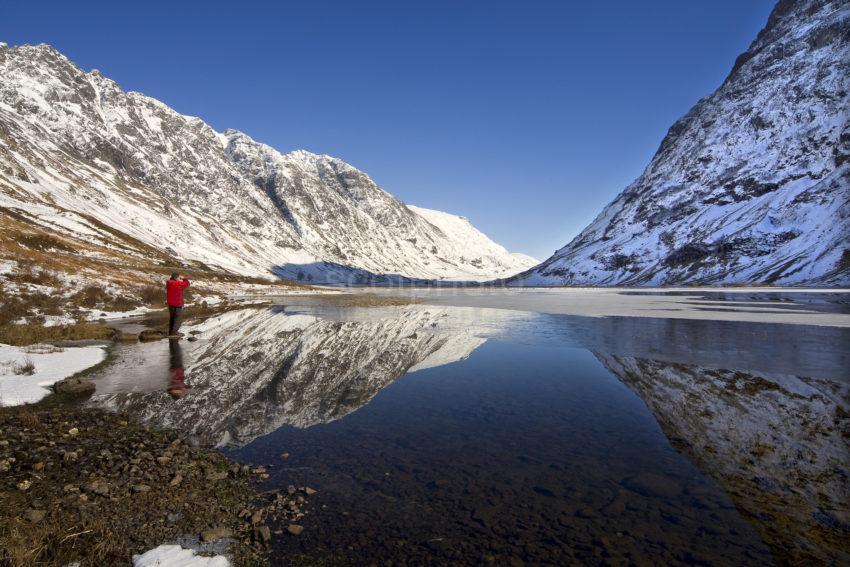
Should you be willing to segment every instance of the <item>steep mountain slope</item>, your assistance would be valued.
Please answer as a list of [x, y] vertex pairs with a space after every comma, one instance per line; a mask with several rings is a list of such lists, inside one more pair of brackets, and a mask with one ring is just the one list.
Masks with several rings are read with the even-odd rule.
[[480, 256], [468, 261], [481, 265], [492, 263], [499, 265], [505, 265], [504, 259], [506, 253], [516, 259], [516, 263], [532, 265], [537, 264], [538, 260], [530, 256], [520, 253], [508, 253], [506, 249], [491, 240], [471, 224], [467, 218], [439, 211], [408, 205], [408, 208], [422, 217], [449, 237], [452, 242], [462, 243], [455, 254], [469, 254], [462, 248], [467, 247], [479, 251]]
[[484, 237], [470, 244], [458, 241], [377, 186], [366, 174], [337, 159], [299, 151], [284, 155], [238, 132], [216, 133], [200, 119], [181, 115], [155, 99], [124, 90], [97, 71], [85, 72], [47, 45], [11, 47], [2, 44], [0, 54], [0, 208], [20, 221], [66, 236], [163, 264], [186, 263], [244, 275], [270, 276], [271, 272], [316, 281], [389, 281], [394, 276], [425, 279], [481, 279], [514, 273], [533, 264], [526, 258], [513, 256]]
[[850, 285], [850, 130], [850, 4], [843, 0], [781, 0], [749, 49], [739, 57], [727, 79], [717, 91], [702, 100], [672, 126], [646, 170], [611, 203], [574, 240], [538, 266], [509, 280], [509, 285], [651, 285], [687, 283], [723, 284], [748, 283]]

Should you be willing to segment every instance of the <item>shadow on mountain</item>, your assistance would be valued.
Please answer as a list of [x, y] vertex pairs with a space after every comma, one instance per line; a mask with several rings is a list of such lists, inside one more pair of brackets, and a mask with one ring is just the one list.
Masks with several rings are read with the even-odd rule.
[[439, 286], [458, 287], [477, 283], [470, 281], [455, 281], [422, 279], [391, 273], [375, 273], [361, 268], [333, 262], [319, 261], [310, 263], [298, 264], [292, 263], [276, 266], [271, 270], [278, 276], [302, 283], [308, 284], [346, 286]]

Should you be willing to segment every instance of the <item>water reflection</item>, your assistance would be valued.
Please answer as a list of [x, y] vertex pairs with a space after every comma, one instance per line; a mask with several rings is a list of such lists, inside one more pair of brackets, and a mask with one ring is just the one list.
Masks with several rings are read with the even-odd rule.
[[172, 339], [168, 341], [169, 345], [169, 367], [167, 392], [172, 398], [177, 399], [182, 398], [185, 394], [189, 387], [186, 382], [183, 360], [182, 349], [178, 340]]
[[[495, 313], [482, 326], [474, 323], [481, 310], [470, 311], [412, 306], [396, 310], [349, 310], [350, 320], [339, 320], [302, 313], [289, 314], [280, 309], [251, 309], [229, 312], [188, 328], [201, 339], [184, 347], [192, 368], [192, 390], [186, 393], [181, 346], [176, 340], [169, 343], [170, 359], [168, 393], [183, 398], [177, 403], [161, 394], [166, 389], [158, 377], [162, 359], [155, 347], [144, 345], [149, 363], [140, 360], [136, 349], [132, 355], [118, 353], [118, 363], [93, 378], [98, 382], [98, 393], [92, 400], [93, 404], [129, 411], [162, 426], [177, 427], [212, 445], [242, 445], [285, 424], [303, 428], [336, 420], [365, 405], [383, 388], [405, 374], [464, 359], [487, 339], [478, 335], [527, 316], [508, 312]], [[134, 391], [121, 391], [131, 375]]]
[[764, 539], [783, 561], [800, 564], [815, 560], [822, 564], [850, 562], [850, 486], [848, 482], [850, 415], [847, 411], [850, 389], [845, 382], [786, 374], [773, 374], [716, 369], [624, 356], [596, 353], [597, 358], [646, 403], [671, 443], [703, 471], [721, 484], [745, 516], [752, 521]]
[[[162, 344], [127, 347], [116, 365], [100, 374], [93, 404], [129, 411], [150, 422], [187, 431], [206, 442], [228, 447], [241, 459], [281, 465], [277, 455], [286, 450], [293, 458], [273, 470], [271, 483], [318, 484], [326, 509], [317, 509], [305, 536], [276, 541], [282, 554], [300, 553], [357, 563], [382, 558], [428, 562], [502, 562], [514, 557], [541, 563], [655, 562], [762, 564], [772, 562], [848, 562], [848, 439], [848, 330], [785, 325], [654, 319], [568, 317], [485, 309], [409, 305], [405, 307], [288, 312], [280, 308], [231, 311], [190, 327], [201, 340], [185, 343]], [[186, 387], [184, 359], [191, 368], [191, 390]]]

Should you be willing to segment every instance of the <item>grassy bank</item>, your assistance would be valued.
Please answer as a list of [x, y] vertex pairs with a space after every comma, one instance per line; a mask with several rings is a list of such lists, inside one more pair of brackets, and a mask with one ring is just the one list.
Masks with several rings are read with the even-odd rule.
[[111, 340], [115, 334], [115, 330], [105, 325], [96, 323], [81, 323], [70, 325], [45, 326], [37, 323], [27, 323], [25, 324], [12, 324], [0, 325], [0, 343], [16, 346], [24, 346], [39, 343], [44, 343], [71, 340]]

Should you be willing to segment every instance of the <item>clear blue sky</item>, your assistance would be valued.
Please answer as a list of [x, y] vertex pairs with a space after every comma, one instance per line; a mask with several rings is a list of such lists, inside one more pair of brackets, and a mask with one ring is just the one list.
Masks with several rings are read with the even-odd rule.
[[284, 152], [301, 148], [340, 157], [368, 173], [385, 189], [409, 203], [468, 216], [484, 232], [511, 249], [545, 258], [575, 235], [645, 167], [670, 125], [699, 99], [715, 89], [767, 20], [773, 0], [517, 1], [444, 1], [187, 2], [179, 1], [113, 2], [5, 0], [0, 17], [0, 40], [12, 44], [49, 42], [85, 69], [97, 68], [128, 90], [136, 90], [164, 101], [182, 113], [199, 116], [219, 130], [233, 127]]

